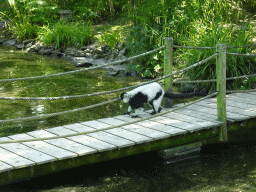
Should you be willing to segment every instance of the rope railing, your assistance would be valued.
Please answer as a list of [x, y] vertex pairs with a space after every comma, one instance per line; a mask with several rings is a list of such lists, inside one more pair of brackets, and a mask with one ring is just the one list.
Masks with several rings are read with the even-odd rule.
[[134, 88], [161, 80], [172, 76], [178, 74], [195, 67], [204, 63], [217, 56], [219, 54], [217, 53], [216, 53], [211, 56], [203, 60], [188, 67], [177, 71], [168, 75], [158, 78], [140, 84], [127, 87], [114, 90], [110, 91], [94, 93], [90, 94], [81, 95], [71, 96], [53, 97], [0, 97], [0, 99], [11, 100], [54, 100], [65, 99], [78, 98], [95, 96], [104, 95], [118, 92], [123, 91]]
[[135, 59], [139, 57], [141, 57], [155, 52], [161, 50], [165, 48], [165, 46], [164, 46], [157, 48], [153, 50], [147, 52], [134, 56], [130, 57], [126, 59], [116, 61], [101, 65], [83, 69], [71, 71], [61, 73], [46, 75], [41, 76], [27, 77], [20, 78], [6, 79], [0, 79], [0, 82], [8, 82], [17, 81], [28, 80], [32, 80], [46, 78], [59, 76], [72, 74], [75, 73], [81, 72], [94, 69], [105, 67], [111, 65], [113, 65], [121, 63]]
[[232, 53], [226, 53], [227, 55], [238, 56], [252, 57], [256, 57], [256, 54], [246, 54]]
[[[46, 118], [54, 116], [61, 115], [65, 114], [79, 111], [95, 107], [109, 103], [117, 100], [118, 99], [114, 99], [112, 100], [111, 100], [97, 104], [76, 109], [60, 112], [48, 114], [35, 116], [29, 117], [20, 118], [16, 119], [12, 119], [0, 120], [0, 123], [5, 123], [21, 121], [32, 120]], [[172, 76], [190, 69], [202, 64], [217, 56], [218, 54], [219, 53], [215, 53], [215, 54], [203, 60], [188, 67], [175, 72], [165, 76], [149, 81], [139, 84], [141, 85], [136, 85], [112, 91], [112, 92], [116, 92], [125, 90], [144, 85], [161, 80]]]
[[74, 136], [85, 135], [92, 133], [109, 130], [112, 129], [118, 128], [132, 124], [134, 124], [142, 121], [149, 120], [155, 117], [161, 116], [168, 113], [184, 108], [188, 106], [196, 103], [208, 98], [210, 98], [217, 95], [218, 93], [216, 92], [211, 94], [197, 100], [187, 103], [180, 107], [177, 107], [171, 110], [153, 115], [143, 118], [122, 124], [101, 129], [96, 129], [96, 130], [79, 133], [66, 135], [64, 136], [59, 136], [51, 137], [39, 138], [22, 140], [18, 140], [4, 141], [0, 142], [0, 144], [15, 143], [21, 143], [26, 142], [39, 141], [55, 139], [62, 138], [66, 138]]
[[[211, 79], [207, 80], [198, 80], [188, 81], [184, 81], [176, 80], [178, 81], [173, 81], [174, 84], [187, 83], [204, 83], [211, 82], [215, 82], [218, 80], [214, 79]], [[225, 79], [227, 80], [232, 80], [246, 78], [254, 77], [256, 76], [256, 72], [255, 74], [247, 75], [240, 76], [236, 77], [231, 77]], [[1, 96], [0, 98], [1, 100]]]

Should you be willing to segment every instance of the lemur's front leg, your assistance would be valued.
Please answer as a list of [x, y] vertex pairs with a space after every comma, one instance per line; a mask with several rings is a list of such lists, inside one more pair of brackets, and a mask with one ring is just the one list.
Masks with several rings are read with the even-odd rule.
[[132, 109], [130, 105], [128, 108], [128, 112], [127, 112], [122, 115], [130, 115], [133, 110]]

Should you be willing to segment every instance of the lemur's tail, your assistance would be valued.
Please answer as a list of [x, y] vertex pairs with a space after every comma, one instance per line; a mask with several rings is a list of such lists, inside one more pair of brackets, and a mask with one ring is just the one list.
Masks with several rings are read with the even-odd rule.
[[179, 99], [190, 98], [196, 96], [206, 96], [207, 94], [203, 92], [197, 92], [187, 93], [177, 94], [169, 92], [165, 92], [164, 97], [171, 99]]

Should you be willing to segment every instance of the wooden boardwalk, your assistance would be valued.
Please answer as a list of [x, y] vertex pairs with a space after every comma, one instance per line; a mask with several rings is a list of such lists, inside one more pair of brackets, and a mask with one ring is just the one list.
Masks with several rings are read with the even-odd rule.
[[[86, 135], [72, 136], [66, 138], [52, 139], [41, 141], [0, 144], [0, 185], [51, 173], [83, 165], [112, 159], [150, 151], [154, 151], [195, 142], [200, 141], [204, 144], [210, 143], [214, 143], [218, 137], [218, 132], [221, 122], [217, 121], [217, 109], [216, 98], [210, 98], [176, 111], [144, 121], [134, 124], [108, 130], [91, 133]], [[135, 120], [127, 116], [115, 116], [117, 117], [101, 119], [57, 127], [4, 137], [0, 137], [0, 142], [5, 141], [29, 139], [51, 137], [62, 136], [100, 129], [109, 127], [113, 125], [118, 125]], [[227, 95], [227, 115], [229, 130], [230, 132], [253, 126], [256, 116], [256, 92], [250, 93], [239, 93]], [[144, 116], [150, 116], [146, 112]]]

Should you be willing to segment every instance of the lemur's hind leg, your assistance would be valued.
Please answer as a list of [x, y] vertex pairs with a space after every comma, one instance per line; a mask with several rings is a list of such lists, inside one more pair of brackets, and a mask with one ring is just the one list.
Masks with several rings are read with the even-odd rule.
[[154, 100], [151, 102], [150, 103], [151, 107], [152, 105], [153, 110], [154, 111], [149, 114], [154, 115], [157, 113], [160, 113], [162, 109], [161, 104], [162, 99], [160, 98], [156, 100]]

